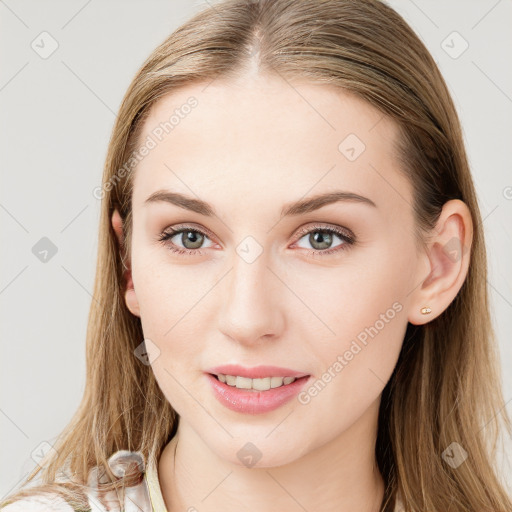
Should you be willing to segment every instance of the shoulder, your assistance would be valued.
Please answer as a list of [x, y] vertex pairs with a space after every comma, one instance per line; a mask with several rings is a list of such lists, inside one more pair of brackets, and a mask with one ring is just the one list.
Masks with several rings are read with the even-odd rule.
[[0, 512], [74, 512], [73, 508], [64, 500], [64, 498], [56, 494], [37, 494], [37, 495], [21, 498], [1, 508]]
[[[145, 461], [142, 453], [134, 451], [119, 450], [108, 459], [108, 463], [115, 476], [119, 478], [132, 474], [132, 483], [126, 486], [123, 493], [119, 494], [113, 490], [106, 492], [101, 490], [101, 485], [107, 483], [104, 473], [95, 466], [89, 472], [86, 489], [86, 493], [90, 508], [95, 512], [105, 512], [111, 510], [127, 510], [136, 505], [136, 510], [143, 512], [152, 511], [151, 501], [145, 475]], [[23, 497], [0, 508], [0, 512], [74, 512], [74, 510], [64, 497], [55, 492], [43, 493], [38, 493], [34, 495]]]

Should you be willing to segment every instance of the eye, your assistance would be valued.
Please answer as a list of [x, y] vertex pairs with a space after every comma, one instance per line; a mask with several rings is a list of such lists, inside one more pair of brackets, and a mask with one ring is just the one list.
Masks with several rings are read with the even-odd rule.
[[[207, 234], [197, 229], [187, 226], [178, 226], [176, 227], [169, 228], [160, 234], [158, 240], [163, 243], [173, 252], [181, 254], [194, 254], [201, 255], [202, 253], [199, 249], [204, 242], [204, 240], [208, 238]], [[173, 241], [174, 237], [177, 240]]]
[[[314, 255], [320, 254], [322, 255], [326, 255], [345, 250], [355, 243], [355, 237], [351, 231], [345, 228], [321, 225], [315, 225], [304, 228], [299, 231], [299, 235], [306, 235], [300, 237], [297, 243], [304, 239], [314, 249], [310, 252]], [[342, 241], [337, 245], [333, 246], [333, 242], [335, 237]]]

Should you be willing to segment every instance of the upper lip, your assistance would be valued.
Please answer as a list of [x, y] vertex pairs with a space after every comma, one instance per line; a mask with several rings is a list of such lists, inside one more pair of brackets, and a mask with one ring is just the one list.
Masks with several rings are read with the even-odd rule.
[[226, 375], [238, 376], [255, 379], [255, 378], [278, 377], [293, 377], [298, 378], [310, 375], [304, 372], [300, 372], [287, 368], [266, 365], [262, 365], [250, 368], [234, 364], [228, 364], [212, 367], [205, 372], [217, 375], [220, 373]]

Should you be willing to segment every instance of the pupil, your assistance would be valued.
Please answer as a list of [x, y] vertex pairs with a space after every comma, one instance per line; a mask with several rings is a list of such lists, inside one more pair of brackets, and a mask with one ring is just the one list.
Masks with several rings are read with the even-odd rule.
[[193, 231], [185, 231], [182, 236], [182, 241], [184, 246], [189, 249], [195, 249], [201, 246], [202, 242], [202, 236], [200, 233]]
[[[332, 241], [332, 234], [327, 232], [317, 231], [310, 235], [310, 242], [312, 246], [318, 249], [326, 249], [331, 245]], [[314, 245], [318, 244], [321, 246], [317, 247]]]

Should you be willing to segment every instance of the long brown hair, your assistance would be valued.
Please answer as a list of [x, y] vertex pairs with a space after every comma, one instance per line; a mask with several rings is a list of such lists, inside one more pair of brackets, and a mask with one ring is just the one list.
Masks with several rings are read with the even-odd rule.
[[[130, 248], [132, 183], [136, 165], [125, 167], [140, 144], [140, 129], [152, 105], [163, 96], [189, 84], [239, 76], [252, 58], [257, 58], [260, 71], [338, 87], [365, 100], [398, 124], [400, 135], [397, 146], [402, 171], [413, 185], [415, 218], [420, 233], [433, 229], [444, 203], [452, 198], [464, 201], [471, 212], [474, 230], [468, 275], [457, 296], [444, 313], [422, 327], [409, 324], [396, 368], [382, 395], [375, 455], [386, 486], [382, 510], [392, 510], [398, 491], [406, 511], [511, 512], [512, 504], [496, 471], [494, 458], [501, 428], [500, 417], [508, 433], [511, 428], [502, 397], [496, 345], [490, 319], [486, 278], [486, 257], [481, 219], [456, 110], [440, 71], [425, 46], [400, 15], [380, 0], [225, 0], [198, 13], [169, 36], [143, 64], [125, 94], [109, 145], [103, 177], [97, 270], [87, 332], [87, 363], [86, 388], [80, 407], [59, 438], [43, 469], [37, 467], [27, 479], [26, 484], [41, 471], [43, 486], [23, 490], [4, 502], [42, 490], [61, 492], [75, 508], [88, 504], [81, 487], [93, 465], [104, 467], [117, 488], [127, 484], [108, 471], [107, 458], [119, 449], [140, 451], [147, 461], [157, 459], [176, 431], [178, 417], [159, 388], [150, 367], [134, 356], [134, 351], [144, 338], [139, 318], [130, 313], [124, 303], [124, 262], [110, 221], [114, 207], [120, 210], [126, 232], [125, 247]], [[455, 442], [469, 455], [455, 470], [441, 456]], [[66, 482], [56, 482], [56, 475], [65, 468]]]

